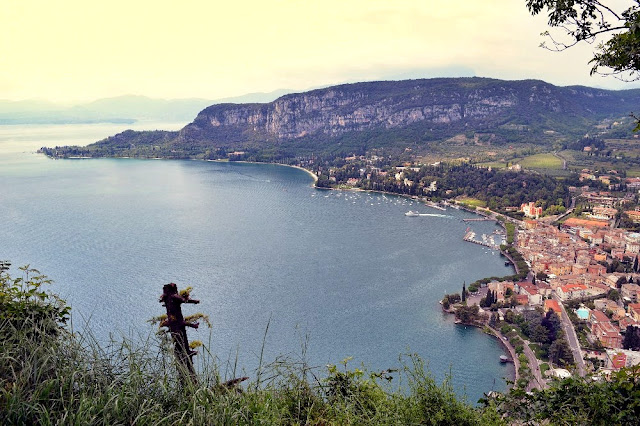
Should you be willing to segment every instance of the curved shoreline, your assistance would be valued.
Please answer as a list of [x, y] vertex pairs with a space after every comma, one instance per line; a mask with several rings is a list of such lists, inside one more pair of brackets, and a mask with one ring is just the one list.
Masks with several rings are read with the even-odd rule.
[[318, 180], [318, 176], [311, 171], [300, 166], [286, 164], [278, 163], [263, 162], [241, 161], [217, 160], [212, 160], [202, 160], [207, 162], [228, 163], [233, 163], [256, 164], [265, 164], [283, 166], [298, 169], [304, 171], [312, 177], [314, 181], [314, 188]]
[[[264, 164], [268, 164], [284, 166], [295, 168], [307, 172], [314, 180], [313, 187], [317, 189], [330, 190], [369, 192], [387, 195], [392, 195], [419, 201], [417, 196], [413, 196], [405, 194], [399, 194], [391, 192], [376, 190], [366, 190], [359, 188], [329, 188], [317, 187], [318, 176], [311, 171], [300, 166], [277, 163], [251, 162], [246, 161], [235, 161], [232, 163]], [[514, 365], [513, 381], [516, 382], [519, 377], [519, 362], [515, 350], [509, 342], [502, 339], [497, 331], [492, 328], [487, 326], [491, 330], [492, 334], [483, 333], [489, 335], [496, 339], [511, 358]], [[482, 217], [490, 217], [490, 213], [496, 213], [489, 211], [479, 211], [476, 209], [471, 209], [462, 204], [456, 204], [463, 210], [475, 214]], [[503, 223], [496, 219], [496, 223], [507, 231]], [[479, 325], [469, 324], [483, 331], [485, 331]], [[210, 160], [205, 160], [215, 162], [228, 162], [230, 161]], [[512, 260], [512, 266], [517, 272], [517, 268]], [[452, 314], [452, 312], [443, 309], [444, 312]]]
[[[419, 202], [423, 202], [419, 197], [410, 195], [378, 190], [369, 190], [358, 188], [326, 188], [317, 186], [318, 176], [311, 171], [303, 167], [294, 165], [280, 163], [266, 162], [244, 161], [214, 160], [208, 159], [200, 159], [200, 161], [223, 163], [263, 164], [282, 166], [298, 169], [305, 172], [313, 178], [313, 188], [317, 189], [326, 190], [351, 191], [356, 192], [368, 192], [386, 195], [396, 196], [413, 200]], [[462, 204], [455, 203], [462, 210], [484, 217], [490, 216], [486, 211], [480, 212], [475, 209], [471, 209]], [[503, 342], [502, 339], [495, 335], [493, 335], [507, 351], [511, 355], [509, 348], [508, 342]], [[131, 157], [101, 157], [104, 158], [127, 159], [135, 159]], [[518, 371], [517, 366], [514, 373], [516, 381], [518, 377]], [[151, 160], [154, 159], [175, 160], [164, 158], [142, 158]], [[501, 222], [496, 220], [497, 223], [504, 228], [504, 226]], [[175, 159], [178, 160], [190, 160], [188, 159]], [[516, 363], [517, 359], [512, 357]], [[199, 159], [190, 159], [196, 161]], [[476, 325], [475, 327], [483, 329]], [[94, 158], [90, 156], [88, 159]]]
[[[496, 339], [506, 351], [509, 355], [514, 366], [513, 379], [514, 384], [519, 378], [519, 361], [515, 349], [508, 340], [504, 340], [500, 332], [486, 324], [468, 323], [458, 322], [454, 322], [455, 325], [471, 326], [478, 329], [483, 332], [483, 333]], [[441, 308], [444, 313], [452, 315], [455, 315], [455, 310], [451, 309], [445, 309], [441, 303]], [[489, 330], [492, 333], [488, 333], [485, 328]]]

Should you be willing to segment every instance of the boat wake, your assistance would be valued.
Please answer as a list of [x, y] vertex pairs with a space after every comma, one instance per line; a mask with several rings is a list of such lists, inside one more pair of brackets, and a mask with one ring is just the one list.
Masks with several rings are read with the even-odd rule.
[[412, 211], [408, 211], [410, 212], [405, 213], [405, 216], [412, 217], [436, 217], [449, 218], [453, 218], [453, 216], [446, 215], [444, 214], [420, 213]]
[[448, 218], [452, 218], [454, 217], [447, 215], [443, 214], [439, 214], [421, 213], [423, 214], [418, 214], [418, 216], [423, 217], [437, 217]]

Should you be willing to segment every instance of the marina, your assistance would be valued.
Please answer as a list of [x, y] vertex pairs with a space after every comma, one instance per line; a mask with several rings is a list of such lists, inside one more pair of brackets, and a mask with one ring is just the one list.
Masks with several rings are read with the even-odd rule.
[[432, 208], [443, 211], [446, 211], [446, 207], [444, 207], [436, 203], [432, 202], [426, 202], [425, 205]]
[[500, 250], [500, 244], [505, 243], [501, 239], [499, 245], [495, 240], [494, 235], [501, 235], [499, 234], [492, 234], [490, 235], [482, 234], [481, 239], [476, 239], [476, 233], [469, 228], [467, 228], [466, 232], [463, 238], [464, 241], [469, 242], [476, 244], [496, 250]]

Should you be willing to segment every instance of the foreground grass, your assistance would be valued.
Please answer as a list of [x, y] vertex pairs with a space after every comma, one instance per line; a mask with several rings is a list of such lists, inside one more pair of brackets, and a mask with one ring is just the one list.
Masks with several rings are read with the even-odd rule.
[[372, 374], [358, 369], [349, 370], [345, 361], [340, 367], [332, 366], [323, 373], [299, 363], [280, 360], [262, 369], [258, 377], [243, 388], [226, 389], [212, 360], [201, 367], [197, 382], [182, 386], [169, 357], [154, 338], [137, 349], [131, 342], [113, 343], [103, 350], [91, 339], [67, 333], [42, 341], [43, 335], [29, 327], [17, 328], [5, 321], [0, 328], [0, 424], [151, 424], [155, 425], [200, 424], [269, 424], [449, 424], [453, 425], [502, 424], [497, 414], [477, 409], [457, 398], [448, 380], [438, 385], [416, 356], [407, 356], [402, 370], [394, 374], [393, 381], [403, 381], [402, 390], [388, 381], [393, 374], [387, 372]]
[[138, 345], [126, 340], [115, 341], [103, 348], [88, 334], [71, 333], [64, 325], [69, 309], [57, 298], [42, 291], [40, 287], [48, 281], [25, 267], [26, 277], [12, 279], [4, 272], [0, 261], [0, 425], [110, 425], [114, 424], [149, 425], [485, 425], [525, 424], [635, 425], [640, 417], [640, 369], [622, 370], [607, 381], [573, 378], [552, 383], [550, 389], [530, 394], [517, 386], [509, 394], [485, 401], [484, 407], [476, 408], [457, 398], [449, 380], [437, 383], [417, 355], [402, 356], [400, 371], [369, 372], [358, 369], [348, 369], [348, 359], [339, 366], [329, 366], [326, 370], [310, 367], [304, 362], [280, 359], [256, 371], [254, 379], [242, 388], [225, 386], [212, 354], [205, 352], [198, 356], [201, 362], [196, 381], [181, 382], [166, 341], [160, 336]]
[[41, 286], [49, 281], [32, 269], [24, 268], [26, 276], [14, 280], [0, 269], [0, 425], [61, 424], [225, 425], [262, 424], [271, 425], [386, 424], [393, 425], [420, 424], [447, 425], [504, 424], [494, 410], [476, 408], [457, 398], [449, 380], [437, 384], [416, 355], [408, 355], [401, 358], [402, 367], [399, 371], [374, 373], [348, 367], [348, 362], [322, 369], [309, 367], [306, 362], [281, 359], [259, 369], [249, 383], [240, 388], [225, 385], [227, 378], [221, 376], [214, 356], [206, 351], [196, 357], [200, 362], [196, 381], [182, 381], [176, 369], [170, 344], [163, 335], [153, 336], [146, 342], [137, 344], [127, 340], [115, 341], [106, 346], [99, 345], [90, 333], [72, 333], [64, 326], [70, 312], [62, 300], [43, 292]]

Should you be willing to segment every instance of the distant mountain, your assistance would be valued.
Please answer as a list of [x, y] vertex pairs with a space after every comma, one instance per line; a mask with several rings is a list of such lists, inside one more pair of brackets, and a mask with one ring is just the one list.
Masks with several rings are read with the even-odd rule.
[[[266, 103], [271, 102], [280, 97], [287, 94], [295, 92], [293, 90], [287, 89], [282, 89], [274, 91], [265, 93], [261, 92], [252, 93], [234, 97], [230, 97], [226, 98], [218, 99], [210, 104], [225, 103], [235, 103], [239, 104], [244, 103]], [[194, 114], [189, 118], [193, 118]]]
[[256, 149], [278, 151], [284, 156], [333, 151], [362, 152], [372, 148], [414, 146], [447, 139], [462, 133], [475, 132], [491, 133], [494, 145], [516, 142], [547, 143], [552, 139], [580, 136], [593, 130], [604, 119], [615, 120], [640, 109], [640, 90], [610, 91], [579, 86], [559, 87], [538, 80], [508, 81], [472, 77], [370, 82], [340, 85], [301, 93], [285, 95], [270, 103], [236, 104], [214, 104], [202, 110], [193, 121], [178, 132], [125, 132], [86, 147], [94, 155], [168, 156], [184, 158], [214, 156], [225, 150]]
[[174, 100], [154, 99], [142, 96], [127, 95], [111, 98], [103, 99], [74, 106], [65, 106], [43, 101], [0, 101], [0, 124], [36, 124], [69, 123], [116, 122], [155, 121], [188, 121], [199, 111], [206, 106], [211, 105], [214, 101], [203, 99], [178, 99]]
[[283, 95], [293, 91], [284, 89], [266, 93], [253, 93], [234, 97], [212, 100], [198, 98], [176, 99], [155, 99], [143, 96], [127, 95], [116, 97], [100, 99], [92, 102], [71, 106], [62, 105], [42, 100], [30, 100], [18, 101], [0, 100], [0, 124], [48, 124], [114, 122], [132, 123], [138, 121], [152, 121], [189, 122], [199, 111], [208, 106], [217, 103], [262, 103], [270, 102]]

